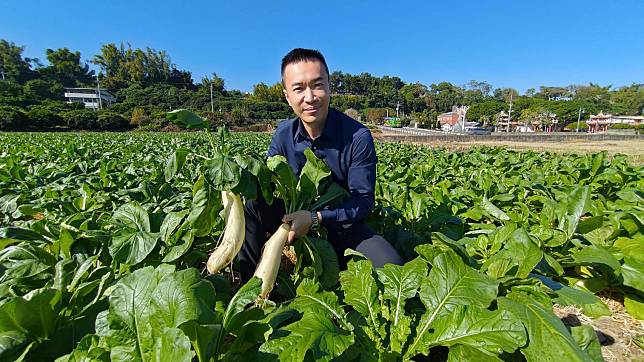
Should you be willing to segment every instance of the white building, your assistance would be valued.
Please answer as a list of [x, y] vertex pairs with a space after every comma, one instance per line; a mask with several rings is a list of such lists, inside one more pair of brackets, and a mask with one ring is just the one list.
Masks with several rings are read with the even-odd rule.
[[100, 90], [100, 103], [99, 100], [99, 90], [95, 88], [66, 88], [64, 95], [68, 103], [76, 102], [85, 104], [85, 108], [93, 109], [106, 108], [116, 102], [116, 98], [109, 92], [105, 90]]
[[588, 131], [592, 133], [600, 132], [604, 132], [608, 130], [609, 126], [617, 124], [638, 125], [642, 124], [644, 120], [644, 116], [617, 116], [610, 114], [604, 114], [601, 112], [597, 115], [590, 115], [590, 119], [586, 123], [588, 127]]

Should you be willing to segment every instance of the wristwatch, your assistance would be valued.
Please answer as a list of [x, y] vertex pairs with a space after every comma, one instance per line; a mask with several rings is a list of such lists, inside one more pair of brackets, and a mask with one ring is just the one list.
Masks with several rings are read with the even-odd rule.
[[312, 211], [311, 214], [311, 218], [312, 222], [310, 230], [316, 231], [319, 229], [320, 225], [317, 213], [317, 211]]

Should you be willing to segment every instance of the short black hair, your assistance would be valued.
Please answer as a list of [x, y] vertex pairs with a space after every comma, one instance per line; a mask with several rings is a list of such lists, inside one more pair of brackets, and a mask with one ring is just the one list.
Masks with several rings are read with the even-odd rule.
[[300, 48], [295, 48], [283, 57], [281, 64], [281, 75], [283, 81], [284, 72], [286, 67], [290, 64], [305, 61], [319, 61], [324, 67], [326, 71], [327, 77], [330, 77], [329, 70], [323, 55], [317, 50]]

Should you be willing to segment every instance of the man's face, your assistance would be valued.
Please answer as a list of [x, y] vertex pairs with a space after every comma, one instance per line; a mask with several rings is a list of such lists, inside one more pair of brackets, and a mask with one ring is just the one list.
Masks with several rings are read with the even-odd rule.
[[306, 124], [313, 126], [324, 123], [328, 114], [330, 99], [329, 77], [322, 63], [316, 60], [298, 62], [287, 65], [284, 71], [283, 79], [285, 88], [284, 93], [287, 101], [297, 116]]

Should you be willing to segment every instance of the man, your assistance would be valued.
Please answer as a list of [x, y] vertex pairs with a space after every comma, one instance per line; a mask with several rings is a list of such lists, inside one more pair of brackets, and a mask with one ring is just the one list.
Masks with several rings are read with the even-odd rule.
[[377, 268], [387, 263], [402, 264], [403, 260], [389, 243], [365, 224], [364, 220], [373, 208], [377, 158], [371, 134], [365, 126], [340, 112], [330, 107], [329, 71], [322, 53], [314, 50], [297, 48], [288, 53], [282, 60], [281, 71], [285, 97], [297, 117], [281, 123], [274, 134], [267, 156], [284, 155], [298, 177], [306, 160], [303, 153], [306, 148], [313, 150], [317, 157], [323, 159], [330, 169], [334, 180], [349, 192], [350, 198], [337, 209], [301, 210], [285, 216], [283, 203], [279, 202], [269, 205], [262, 199], [249, 201], [246, 205], [246, 239], [239, 256], [242, 279], [247, 280], [251, 278], [261, 255], [262, 248], [269, 234], [274, 232], [282, 222], [291, 222], [291, 229], [288, 239], [289, 243], [321, 225], [327, 228], [329, 241], [337, 252], [342, 264], [347, 263], [343, 258], [345, 248], [352, 248], [364, 254]]

